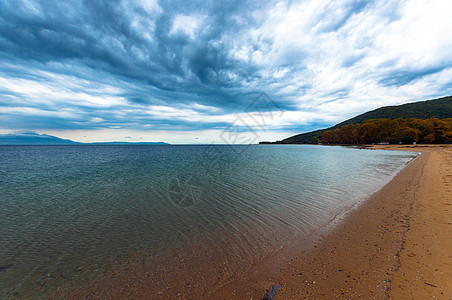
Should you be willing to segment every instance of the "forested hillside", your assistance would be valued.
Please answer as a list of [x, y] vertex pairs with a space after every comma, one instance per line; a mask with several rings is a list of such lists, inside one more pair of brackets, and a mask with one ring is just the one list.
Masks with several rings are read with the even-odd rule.
[[375, 119], [367, 120], [359, 124], [351, 124], [345, 125], [339, 128], [325, 131], [322, 135], [322, 143], [329, 144], [368, 144], [382, 142], [410, 144], [414, 142], [421, 143], [433, 143], [437, 144], [444, 143], [452, 143], [452, 118], [444, 119], [433, 118], [425, 120], [416, 118], [404, 119], [401, 118], [393, 120], [387, 118], [383, 119]]
[[399, 118], [404, 118], [429, 119], [434, 117], [441, 119], [452, 118], [452, 96], [442, 98], [405, 104], [397, 106], [388, 106], [364, 113], [355, 117], [340, 123], [332, 127], [326, 129], [322, 129], [306, 133], [299, 134], [275, 143], [294, 144], [304, 144], [317, 143], [322, 140], [322, 135], [325, 131], [340, 128], [345, 125], [352, 124], [359, 124], [367, 120], [376, 119], [388, 119], [393, 120]]

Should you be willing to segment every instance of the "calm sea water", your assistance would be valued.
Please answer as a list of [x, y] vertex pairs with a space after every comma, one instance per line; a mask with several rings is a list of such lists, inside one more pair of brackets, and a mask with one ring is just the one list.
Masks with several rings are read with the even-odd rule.
[[[200, 241], [207, 236], [218, 258], [232, 259], [236, 256], [251, 264], [256, 260], [272, 253], [295, 237], [308, 234], [320, 227], [325, 226], [339, 213], [349, 210], [385, 184], [417, 154], [407, 152], [364, 150], [340, 147], [284, 145], [222, 146], [0, 146], [0, 298], [45, 295], [62, 286], [73, 285], [112, 269], [119, 268], [124, 259], [138, 253], [153, 255]], [[231, 247], [227, 251], [215, 246], [216, 242], [215, 237]]]

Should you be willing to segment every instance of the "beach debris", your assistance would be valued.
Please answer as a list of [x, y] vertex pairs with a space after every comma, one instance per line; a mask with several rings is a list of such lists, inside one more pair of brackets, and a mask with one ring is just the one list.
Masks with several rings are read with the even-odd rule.
[[433, 284], [426, 282], [424, 282], [425, 284], [436, 288], [437, 286]]
[[278, 292], [279, 292], [280, 286], [278, 285], [274, 285], [267, 289], [266, 288], [266, 293], [263, 298], [263, 300], [275, 300], [275, 298]]
[[10, 264], [6, 264], [8, 265], [0, 266], [0, 272], [3, 271], [4, 271], [12, 267], [14, 265]]

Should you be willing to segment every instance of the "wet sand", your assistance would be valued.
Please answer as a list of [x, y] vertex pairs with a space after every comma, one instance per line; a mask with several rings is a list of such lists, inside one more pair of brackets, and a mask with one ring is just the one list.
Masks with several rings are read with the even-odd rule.
[[267, 262], [253, 269], [244, 278], [226, 286], [208, 297], [214, 299], [262, 299], [266, 289], [274, 284], [281, 285], [281, 290], [275, 299], [358, 299], [380, 299], [384, 298], [403, 299], [424, 299], [431, 298], [452, 299], [452, 147], [424, 146], [373, 146], [378, 149], [417, 151], [422, 153], [419, 157], [410, 163], [389, 183], [358, 208], [343, 218], [343, 222], [327, 235], [320, 235], [319, 241], [308, 250], [302, 250], [299, 244], [283, 250]]
[[[158, 256], [153, 258], [133, 259], [134, 263], [125, 266], [120, 273], [107, 275], [93, 281], [87, 285], [57, 293], [57, 297], [80, 298], [93, 298], [230, 299], [262, 299], [266, 289], [275, 284], [282, 286], [275, 299], [325, 299], [336, 298], [349, 299], [365, 298], [423, 299], [431, 297], [451, 299], [452, 289], [452, 149], [439, 147], [413, 147], [373, 146], [379, 149], [393, 149], [423, 152], [421, 156], [411, 162], [389, 183], [360, 206], [335, 221], [338, 225], [330, 232], [318, 232], [313, 236], [297, 240], [271, 257], [258, 261], [251, 267], [240, 268], [240, 257], [233, 261], [225, 261], [218, 267], [210, 262], [215, 259], [215, 251], [199, 247], [173, 255], [178, 262], [163, 262]], [[200, 273], [189, 269], [187, 260], [194, 258], [198, 262], [203, 262], [196, 269], [205, 271]], [[175, 289], [159, 289], [158, 286], [171, 286], [176, 281], [184, 282], [184, 286], [180, 286]], [[177, 271], [168, 273], [169, 266], [176, 266]], [[232, 245], [217, 245], [224, 250]], [[162, 265], [156, 267], [156, 262]]]

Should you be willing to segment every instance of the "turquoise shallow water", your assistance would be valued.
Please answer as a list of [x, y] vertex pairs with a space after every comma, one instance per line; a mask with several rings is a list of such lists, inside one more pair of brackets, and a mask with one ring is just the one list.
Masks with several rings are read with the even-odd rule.
[[[256, 260], [271, 254], [296, 236], [305, 235], [326, 224], [338, 213], [349, 210], [385, 184], [417, 154], [408, 152], [365, 150], [342, 147], [286, 145], [218, 146], [103, 146], [84, 145], [80, 146], [0, 146], [0, 297], [46, 295], [60, 286], [75, 284], [108, 269], [118, 268], [123, 259], [138, 252], [144, 252], [154, 255], [168, 249], [181, 247], [206, 236], [217, 236], [233, 247], [224, 253], [216, 249], [218, 256], [240, 257], [251, 264]], [[214, 245], [216, 240], [208, 239]]]

